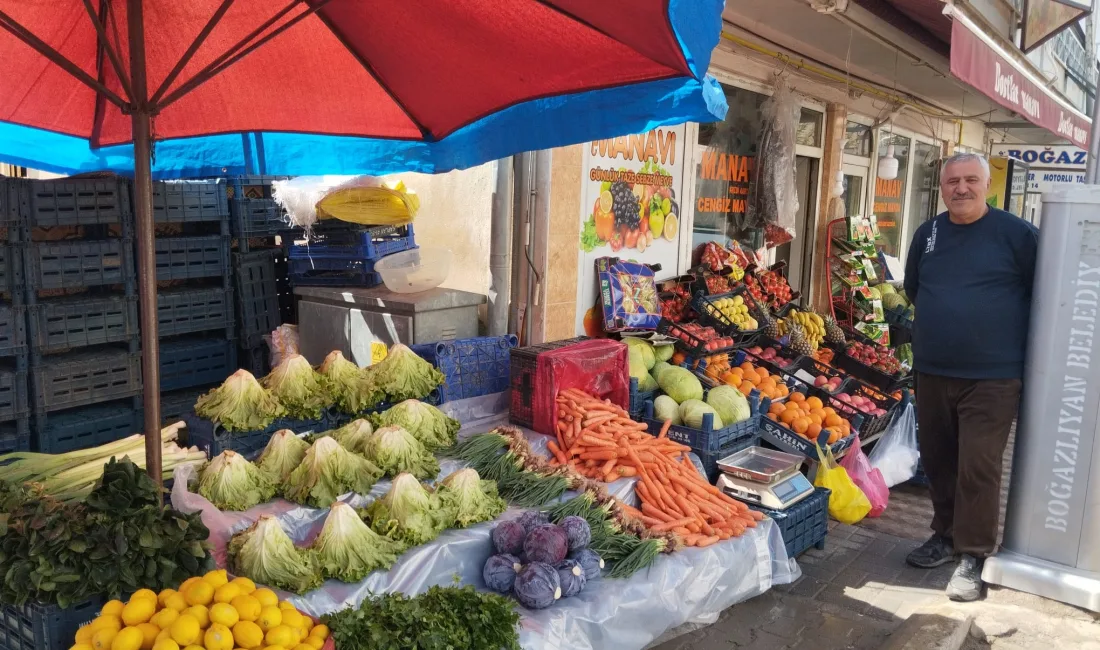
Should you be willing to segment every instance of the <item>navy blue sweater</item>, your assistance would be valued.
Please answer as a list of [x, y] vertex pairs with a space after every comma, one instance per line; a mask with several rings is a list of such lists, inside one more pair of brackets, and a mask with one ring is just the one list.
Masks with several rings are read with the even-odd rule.
[[1005, 211], [990, 208], [985, 216], [970, 224], [962, 225], [951, 222], [946, 212], [921, 225], [914, 235], [906, 262], [904, 285], [907, 294], [916, 305], [913, 338], [914, 367], [920, 372], [950, 377], [972, 379], [1005, 379], [1022, 378], [1026, 347], [1032, 287], [1037, 253], [1038, 231], [1033, 225]]

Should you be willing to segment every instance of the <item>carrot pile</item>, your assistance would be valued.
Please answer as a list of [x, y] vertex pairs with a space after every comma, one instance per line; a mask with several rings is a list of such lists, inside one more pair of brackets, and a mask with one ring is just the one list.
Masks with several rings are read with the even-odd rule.
[[687, 546], [704, 547], [741, 534], [763, 517], [708, 483], [687, 457], [690, 448], [666, 438], [671, 422], [667, 420], [657, 436], [647, 433], [647, 425], [633, 421], [625, 410], [607, 400], [600, 400], [577, 389], [567, 389], [557, 395], [558, 418], [556, 424], [556, 441], [550, 441], [547, 446], [553, 456], [551, 465], [567, 465], [586, 477], [609, 482], [622, 477], [637, 477], [636, 492], [643, 504], [640, 510], [622, 504], [625, 511], [643, 522], [651, 532], [676, 532]]

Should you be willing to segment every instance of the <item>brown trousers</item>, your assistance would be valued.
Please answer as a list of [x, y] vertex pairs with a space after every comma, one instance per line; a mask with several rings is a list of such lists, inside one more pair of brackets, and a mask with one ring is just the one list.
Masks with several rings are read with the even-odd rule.
[[1019, 379], [997, 380], [972, 380], [917, 373], [916, 378], [918, 437], [923, 468], [928, 478], [934, 512], [931, 528], [936, 533], [953, 540], [955, 551], [984, 559], [995, 551], [997, 543], [1003, 458], [1012, 423], [1018, 411], [1022, 383]]

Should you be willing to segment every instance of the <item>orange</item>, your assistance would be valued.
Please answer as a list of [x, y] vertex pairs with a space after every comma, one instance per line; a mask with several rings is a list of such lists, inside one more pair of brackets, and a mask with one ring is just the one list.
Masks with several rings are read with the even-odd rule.
[[744, 379], [738, 387], [742, 393], [747, 394], [756, 388], [755, 382], [748, 379]]
[[783, 403], [773, 402], [769, 408], [769, 413], [776, 414], [781, 413], [785, 410], [785, 406]]
[[824, 411], [826, 415], [835, 414], [836, 414], [835, 410], [831, 407], [824, 407], [823, 410]]
[[816, 441], [822, 430], [821, 424], [811, 422], [806, 431], [806, 436], [812, 440]]
[[762, 380], [759, 385], [760, 389], [763, 391], [771, 392], [776, 388], [776, 384], [775, 380], [769, 377]]
[[796, 391], [790, 394], [790, 399], [792, 402], [799, 403], [804, 402], [807, 398], [801, 393]]
[[811, 396], [805, 400], [807, 404], [810, 409], [818, 409], [823, 407], [823, 403], [819, 398], [815, 396]]
[[819, 408], [813, 408], [809, 410], [812, 417], [817, 417], [820, 421], [824, 421], [826, 414], [823, 409]]
[[734, 387], [740, 387], [743, 380], [741, 376], [737, 375], [729, 374], [729, 378], [726, 383]]
[[747, 361], [740, 363], [739, 368], [745, 373], [755, 372], [755, 368], [752, 363]]
[[836, 431], [831, 431], [828, 440], [828, 444], [833, 444], [841, 439], [840, 433]]
[[833, 428], [842, 426], [843, 420], [838, 416], [834, 413], [835, 414], [827, 414], [824, 420], [824, 426], [829, 428]]
[[733, 368], [730, 370], [731, 374], [740, 378], [744, 376], [744, 369], [739, 366]]
[[782, 412], [779, 416], [779, 420], [784, 424], [791, 425], [797, 417], [798, 413], [797, 409], [787, 409]]
[[758, 378], [758, 382], [762, 382], [768, 379], [770, 375], [766, 369], [762, 368], [757, 368], [756, 373]]
[[782, 397], [787, 397], [790, 391], [788, 387], [784, 384], [781, 383], [777, 385], [777, 390], [781, 398]]
[[778, 419], [775, 413], [771, 412], [765, 416], [774, 421]]
[[794, 431], [799, 434], [803, 434], [807, 431], [810, 424], [808, 419], [803, 417], [799, 417], [793, 421], [792, 426]]

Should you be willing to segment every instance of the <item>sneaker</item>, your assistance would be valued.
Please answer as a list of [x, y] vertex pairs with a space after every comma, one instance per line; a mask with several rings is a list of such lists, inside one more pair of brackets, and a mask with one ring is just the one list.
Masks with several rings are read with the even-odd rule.
[[930, 539], [907, 556], [906, 561], [911, 566], [928, 569], [940, 566], [954, 560], [955, 554], [951, 540], [935, 533]]
[[967, 554], [963, 554], [959, 563], [947, 586], [946, 593], [950, 600], [964, 602], [976, 601], [980, 598], [982, 585], [981, 575], [984, 561]]

